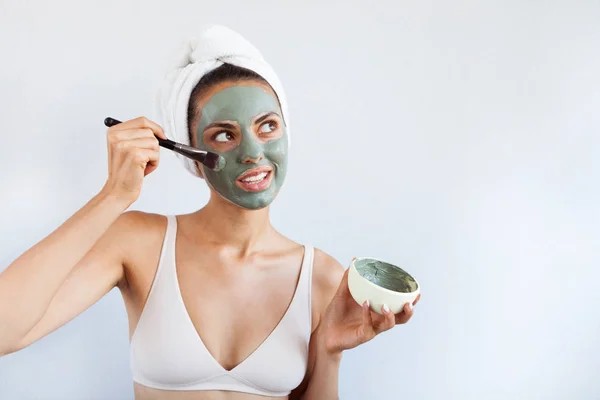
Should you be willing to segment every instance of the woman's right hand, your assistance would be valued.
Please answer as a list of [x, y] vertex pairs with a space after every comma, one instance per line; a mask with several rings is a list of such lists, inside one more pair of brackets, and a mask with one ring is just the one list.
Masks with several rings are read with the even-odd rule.
[[102, 192], [125, 202], [129, 205], [136, 201], [141, 191], [143, 178], [157, 168], [159, 161], [159, 143], [155, 136], [166, 139], [164, 132], [158, 124], [144, 117], [140, 117], [110, 127], [107, 132], [108, 158], [108, 178]]

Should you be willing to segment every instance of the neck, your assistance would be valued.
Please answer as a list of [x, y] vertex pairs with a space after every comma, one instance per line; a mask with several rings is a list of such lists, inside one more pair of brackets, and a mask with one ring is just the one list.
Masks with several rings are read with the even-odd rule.
[[242, 256], [247, 255], [257, 249], [262, 248], [262, 244], [273, 232], [269, 216], [269, 207], [258, 210], [250, 210], [244, 209], [224, 199], [219, 195], [211, 191], [211, 196], [207, 205], [196, 213], [198, 228], [210, 236], [212, 242], [218, 245], [230, 248]]

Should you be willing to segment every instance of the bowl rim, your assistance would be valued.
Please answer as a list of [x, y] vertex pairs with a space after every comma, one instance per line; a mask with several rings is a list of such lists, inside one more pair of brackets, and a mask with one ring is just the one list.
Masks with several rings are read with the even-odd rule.
[[418, 286], [416, 290], [412, 292], [400, 292], [396, 291], [377, 285], [361, 275], [356, 268], [355, 262], [359, 260], [368, 259], [385, 263], [397, 267], [396, 265], [384, 260], [372, 257], [356, 257], [351, 263], [350, 268], [353, 268], [357, 275], [364, 281], [369, 285], [380, 290], [384, 291], [384, 293], [388, 293], [394, 295], [404, 296], [416, 294], [420, 293], [421, 286], [414, 276], [411, 274], [408, 274], [414, 279]]

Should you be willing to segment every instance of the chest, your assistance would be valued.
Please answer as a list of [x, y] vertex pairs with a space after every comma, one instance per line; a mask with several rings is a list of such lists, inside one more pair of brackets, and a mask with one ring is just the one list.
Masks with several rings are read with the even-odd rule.
[[176, 276], [183, 305], [198, 335], [210, 353], [220, 365], [229, 370], [238, 365], [261, 346], [279, 326], [288, 313], [294, 313], [296, 309], [289, 309], [297, 297], [305, 297], [307, 282], [301, 281], [303, 258], [303, 251], [275, 256], [260, 256], [239, 260], [221, 253], [198, 249], [194, 251], [186, 251], [185, 243], [181, 243], [181, 251], [176, 253]]
[[[131, 365], [134, 381], [146, 386], [160, 389], [197, 390], [235, 390], [245, 393], [275, 396], [285, 396], [302, 381], [307, 368], [309, 343], [311, 332], [311, 304], [313, 251], [295, 244], [278, 247], [270, 244], [270, 250], [242, 257], [234, 257], [211, 246], [204, 247], [196, 243], [186, 243], [185, 238], [166, 234], [160, 255], [147, 253], [134, 260], [128, 279], [128, 288], [124, 291], [130, 322], [136, 320], [131, 341]], [[149, 280], [143, 272], [154, 263], [159, 265]], [[145, 291], [145, 305], [140, 306]]]

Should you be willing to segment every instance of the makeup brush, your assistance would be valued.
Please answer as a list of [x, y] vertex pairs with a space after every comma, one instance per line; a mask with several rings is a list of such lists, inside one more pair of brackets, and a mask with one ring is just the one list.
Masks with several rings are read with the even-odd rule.
[[[155, 136], [158, 141], [160, 146], [173, 151], [191, 159], [200, 162], [210, 169], [218, 172], [224, 168], [226, 163], [225, 159], [217, 154], [198, 149], [184, 144], [178, 143], [168, 139], [163, 139], [155, 135]], [[104, 123], [108, 128], [121, 123], [122, 122], [108, 116], [104, 121]]]

